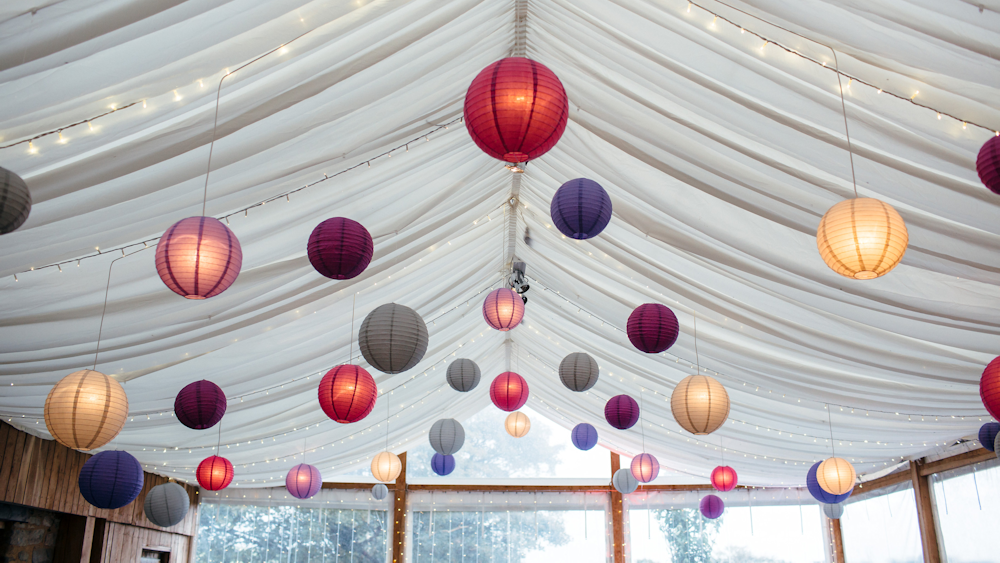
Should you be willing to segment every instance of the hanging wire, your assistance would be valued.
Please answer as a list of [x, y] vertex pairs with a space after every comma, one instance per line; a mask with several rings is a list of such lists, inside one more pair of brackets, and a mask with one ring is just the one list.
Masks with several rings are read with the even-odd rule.
[[98, 362], [98, 358], [101, 338], [103, 330], [103, 323], [105, 318], [109, 293], [111, 277], [113, 267], [117, 261], [147, 249], [143, 248], [114, 259], [109, 266], [108, 278], [106, 286], [106, 292], [104, 298], [102, 313], [99, 328], [99, 332], [95, 350], [95, 356], [92, 370], [96, 371], [96, 367]]
[[355, 291], [352, 304], [352, 313], [351, 332], [349, 338], [349, 359], [348, 364], [353, 364], [353, 341], [354, 335], [353, 328], [355, 319], [355, 315], [356, 299], [358, 292]]
[[700, 359], [698, 351], [697, 342], [697, 316], [696, 311], [693, 315], [693, 327], [694, 345], [694, 349], [696, 356], [696, 363], [697, 373], [701, 374], [700, 373]]
[[835, 445], [832, 430], [832, 414], [828, 404], [827, 403], [826, 409], [828, 413], [828, 426], [830, 434], [830, 440], [832, 452], [832, 457], [836, 457], [835, 449]]
[[837, 75], [840, 98], [842, 103], [843, 116], [845, 127], [845, 133], [847, 142], [852, 174], [852, 181], [856, 199], [858, 196], [857, 187], [853, 157], [853, 152], [850, 139], [847, 115], [841, 75], [837, 58], [836, 51], [830, 48], [834, 58], [835, 68]]

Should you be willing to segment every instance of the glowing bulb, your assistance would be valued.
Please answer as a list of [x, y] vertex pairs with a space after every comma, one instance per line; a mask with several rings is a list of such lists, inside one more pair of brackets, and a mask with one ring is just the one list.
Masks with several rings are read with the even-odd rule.
[[769, 41], [765, 41], [761, 47], [760, 49], [763, 51], [765, 47], [769, 44]]
[[110, 104], [110, 109], [114, 110], [118, 109], [116, 107], [116, 104]]
[[965, 122], [963, 122], [963, 129], [966, 129], [967, 127], [967, 123]]
[[691, 4], [689, 1], [687, 8], [687, 12], [690, 13], [691, 11]]
[[937, 115], [937, 119], [940, 120], [942, 119], [942, 117], [940, 113], [938, 111]]
[[847, 86], [845, 87], [849, 89], [853, 81], [853, 79], [849, 79], [849, 82]]
[[143, 103], [143, 107], [145, 110], [147, 106], [146, 101], [147, 100], [143, 100], [142, 105]]
[[173, 90], [173, 92], [175, 96], [174, 101], [179, 101], [183, 98], [182, 97], [177, 91], [178, 90]]
[[280, 54], [286, 54], [288, 51], [287, 47], [282, 46], [282, 47], [280, 50]]
[[203, 82], [200, 78], [198, 81], [199, 87], [203, 88], [204, 87]]
[[35, 148], [33, 144], [30, 140], [29, 142], [28, 153], [33, 154], [37, 153], [37, 148]]
[[911, 100], [915, 98], [919, 93], [919, 91], [915, 91], [913, 95], [911, 96]]
[[64, 138], [61, 131], [58, 134], [58, 142], [62, 144], [65, 144], [67, 141], [68, 140]]
[[716, 22], [718, 18], [718, 16], [715, 16], [711, 24], [712, 27], [715, 27]]
[[90, 131], [93, 132], [94, 130], [94, 129], [91, 122], [88, 121], [87, 123]]

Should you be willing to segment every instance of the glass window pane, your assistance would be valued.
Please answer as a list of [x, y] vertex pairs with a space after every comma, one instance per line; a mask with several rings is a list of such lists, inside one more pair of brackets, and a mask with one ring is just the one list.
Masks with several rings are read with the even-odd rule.
[[852, 498], [847, 501], [841, 522], [846, 560], [852, 563], [922, 563], [923, 557], [914, 495], [911, 484], [907, 482], [893, 488], [892, 492], [884, 491], [874, 491], [877, 496]]
[[1000, 461], [993, 460], [965, 468], [932, 475], [935, 510], [941, 535], [940, 539], [949, 563], [977, 563], [997, 560], [995, 544], [990, 540], [1000, 527]]

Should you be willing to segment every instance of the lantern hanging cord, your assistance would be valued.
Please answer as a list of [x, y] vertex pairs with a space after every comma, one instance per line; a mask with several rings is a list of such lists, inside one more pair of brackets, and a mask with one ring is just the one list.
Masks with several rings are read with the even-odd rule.
[[96, 371], [96, 367], [98, 360], [100, 343], [103, 329], [103, 324], [106, 313], [111, 277], [113, 267], [117, 261], [148, 248], [145, 246], [144, 248], [136, 250], [130, 253], [114, 259], [109, 266], [109, 271], [101, 318], [99, 326], [99, 332], [95, 350], [95, 356], [92, 370]]
[[642, 451], [644, 452], [646, 451], [645, 447], [644, 436], [644, 427], [642, 418], [643, 414], [643, 395], [644, 389], [640, 388], [640, 425], [642, 444]]
[[831, 409], [829, 408], [829, 404], [827, 404], [826, 409], [828, 412], [828, 427], [829, 429], [831, 446], [833, 457], [836, 457], [835, 449], [835, 445], [832, 432], [832, 418]]
[[847, 115], [841, 74], [839, 70], [839, 65], [836, 52], [832, 47], [829, 47], [833, 55], [838, 82], [838, 86], [840, 97], [842, 104], [842, 110], [845, 127], [845, 132], [848, 148], [850, 162], [851, 166], [852, 180], [855, 196], [856, 199], [858, 196], [856, 178], [853, 160], [853, 152], [850, 139]]
[[697, 371], [696, 373], [700, 374], [700, 358], [698, 353], [697, 340], [697, 317], [696, 313], [693, 313], [693, 327], [694, 345], [694, 349], [696, 356], [696, 367]]
[[[388, 451], [389, 429], [389, 423], [391, 416], [389, 400], [386, 396], [387, 415], [386, 424], [385, 451], [389, 452]], [[388, 395], [391, 393], [386, 393]]]
[[355, 310], [357, 293], [356, 291], [353, 298], [352, 309], [352, 313], [351, 332], [349, 336], [349, 359], [348, 364], [351, 364], [353, 361], [353, 329], [355, 317]]
[[222, 424], [221, 419], [218, 425], [219, 429], [218, 430], [218, 438], [216, 451], [216, 455], [218, 455], [221, 444], [221, 428]]

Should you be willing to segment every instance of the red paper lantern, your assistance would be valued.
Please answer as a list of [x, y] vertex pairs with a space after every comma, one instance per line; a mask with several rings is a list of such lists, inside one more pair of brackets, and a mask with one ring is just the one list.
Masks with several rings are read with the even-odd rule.
[[1000, 137], [994, 135], [982, 146], [978, 156], [976, 166], [977, 172], [983, 184], [993, 192], [1000, 194]]
[[529, 391], [527, 383], [523, 377], [516, 373], [512, 372], [504, 372], [495, 378], [490, 387], [490, 395], [491, 399], [496, 406], [504, 411], [510, 412], [515, 411], [525, 405], [529, 395]]
[[721, 492], [728, 492], [736, 487], [738, 480], [737, 474], [735, 470], [728, 466], [718, 466], [711, 472], [711, 482], [714, 488]]
[[493, 328], [500, 331], [509, 331], [520, 323], [524, 314], [524, 303], [522, 299], [514, 290], [507, 288], [501, 288], [490, 292], [483, 304], [483, 315], [486, 322]]
[[160, 239], [157, 246], [155, 263], [159, 276], [169, 289], [188, 299], [204, 299], [220, 294], [234, 282], [240, 272], [242, 261], [241, 247], [235, 235], [221, 222], [211, 217], [198, 216], [184, 219], [171, 226]]
[[373, 378], [365, 369], [355, 365], [340, 365], [329, 371], [322, 379], [319, 385], [318, 394], [320, 406], [327, 416], [339, 423], [354, 423], [364, 418], [373, 410], [377, 397], [377, 387]]
[[496, 62], [482, 70], [469, 87], [464, 105], [464, 121], [474, 142], [490, 156], [511, 163], [527, 162], [544, 154], [556, 144], [566, 128], [569, 108], [567, 95], [557, 76], [545, 66], [535, 61], [519, 57], [509, 57]]
[[307, 252], [310, 262], [319, 273], [328, 278], [339, 280], [351, 279], [361, 274], [368, 267], [373, 255], [373, 241], [369, 232], [359, 223], [348, 218], [336, 217], [322, 222], [314, 228], [308, 240]]
[[228, 459], [214, 455], [203, 460], [199, 465], [196, 471], [197, 480], [200, 486], [206, 490], [215, 491], [221, 490], [227, 487], [232, 481], [234, 477], [234, 467]]
[[997, 357], [986, 366], [981, 377], [980, 386], [980, 393], [983, 404], [991, 416], [995, 419], [1000, 419], [1000, 357]]

